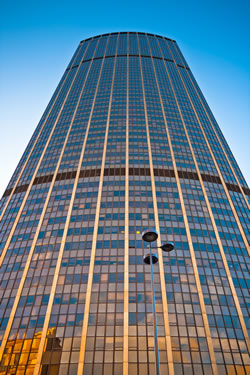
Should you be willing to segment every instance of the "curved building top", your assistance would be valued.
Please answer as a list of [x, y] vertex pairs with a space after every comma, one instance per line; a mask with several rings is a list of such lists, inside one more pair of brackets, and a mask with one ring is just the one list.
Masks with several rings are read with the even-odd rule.
[[132, 35], [141, 35], [146, 36], [155, 37], [168, 40], [176, 43], [176, 41], [170, 38], [165, 37], [160, 35], [150, 33], [140, 32], [130, 31], [126, 31], [124, 32], [116, 32], [106, 33], [98, 35], [82, 40], [80, 43], [82, 43], [89, 40], [94, 39], [101, 37], [104, 37], [116, 35], [123, 35], [127, 34]]
[[[74, 63], [74, 67], [83, 62], [103, 58], [122, 57], [127, 56], [136, 57], [164, 59], [175, 63], [182, 67], [189, 69], [188, 65], [185, 60], [175, 40], [154, 34], [139, 32], [113, 32], [94, 36], [81, 41], [79, 47], [80, 48], [88, 49], [84, 55], [80, 53]], [[68, 68], [68, 69], [72, 68], [71, 63]]]

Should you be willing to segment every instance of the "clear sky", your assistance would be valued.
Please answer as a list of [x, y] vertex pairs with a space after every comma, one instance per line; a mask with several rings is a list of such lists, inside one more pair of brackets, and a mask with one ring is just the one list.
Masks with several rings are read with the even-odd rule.
[[250, 182], [250, 153], [249, 149], [250, 133], [250, 63], [250, 32], [249, 28], [250, 8], [250, 0], [212, 0], [130, 1], [98, 1], [30, 0], [16, 1], [2, 1], [0, 19], [0, 192], [1, 196], [40, 118], [80, 40], [103, 33], [118, 31], [140, 31], [158, 34], [172, 38], [177, 41], [201, 88], [248, 182]]

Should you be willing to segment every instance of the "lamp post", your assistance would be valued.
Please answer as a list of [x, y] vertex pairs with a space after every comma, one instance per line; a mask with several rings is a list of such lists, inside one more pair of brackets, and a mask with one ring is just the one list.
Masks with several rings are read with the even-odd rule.
[[[152, 300], [153, 316], [154, 336], [154, 340], [155, 362], [155, 367], [156, 371], [155, 375], [160, 375], [160, 365], [159, 354], [158, 339], [157, 322], [156, 309], [155, 298], [154, 275], [153, 265], [158, 262], [158, 256], [156, 253], [152, 253], [152, 247], [151, 243], [157, 240], [159, 234], [153, 229], [148, 229], [142, 233], [142, 238], [144, 241], [149, 243], [150, 253], [144, 256], [144, 264], [150, 265], [151, 273], [151, 278]], [[174, 249], [174, 245], [172, 242], [168, 242], [158, 247], [153, 248], [161, 248], [165, 252], [169, 252]]]

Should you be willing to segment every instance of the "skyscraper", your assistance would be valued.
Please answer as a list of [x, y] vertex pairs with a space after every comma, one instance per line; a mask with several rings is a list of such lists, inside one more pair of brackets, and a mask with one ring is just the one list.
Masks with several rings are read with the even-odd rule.
[[154, 348], [151, 299], [150, 269], [143, 262], [143, 256], [147, 251], [141, 237], [142, 230], [152, 227], [159, 232], [158, 245], [167, 240], [175, 241], [175, 251], [169, 254], [158, 251], [159, 263], [154, 266], [161, 374], [246, 374], [249, 370], [249, 341], [247, 329], [249, 295], [247, 287], [249, 255], [247, 226], [249, 189], [208, 105], [175, 41], [148, 33], [123, 32], [102, 35], [81, 41], [36, 129], [1, 200], [0, 313], [0, 374], [154, 375]]

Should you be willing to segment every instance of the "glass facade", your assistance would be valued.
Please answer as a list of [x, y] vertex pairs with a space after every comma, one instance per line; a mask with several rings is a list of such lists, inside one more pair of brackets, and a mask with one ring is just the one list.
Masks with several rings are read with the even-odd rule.
[[250, 373], [249, 350], [249, 244], [249, 189], [216, 121], [175, 41], [164, 37], [145, 33], [123, 32], [102, 35], [81, 41], [36, 129], [12, 177], [0, 203], [0, 255], [0, 374], [103, 375], [155, 375], [150, 267], [143, 263], [143, 256], [147, 251], [141, 237], [142, 230], [153, 227], [159, 232], [158, 245], [167, 240], [175, 242], [175, 251], [168, 254], [158, 251], [159, 263], [154, 266], [161, 375], [180, 375], [241, 375]]

